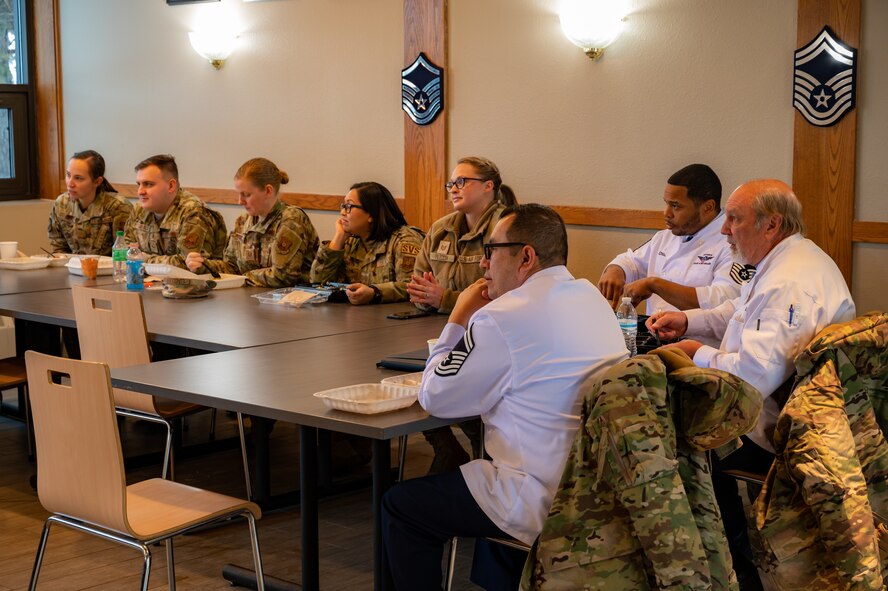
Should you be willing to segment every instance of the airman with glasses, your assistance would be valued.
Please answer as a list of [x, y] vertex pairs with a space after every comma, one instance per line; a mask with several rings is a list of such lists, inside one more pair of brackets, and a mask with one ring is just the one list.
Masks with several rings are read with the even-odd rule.
[[377, 182], [363, 182], [352, 185], [340, 207], [340, 216], [337, 220], [333, 238], [321, 245], [311, 269], [311, 282], [347, 282], [346, 294], [350, 303], [356, 305], [404, 301], [408, 299], [406, 285], [412, 274], [416, 257], [420, 250], [423, 234], [419, 229], [409, 226], [389, 190]]

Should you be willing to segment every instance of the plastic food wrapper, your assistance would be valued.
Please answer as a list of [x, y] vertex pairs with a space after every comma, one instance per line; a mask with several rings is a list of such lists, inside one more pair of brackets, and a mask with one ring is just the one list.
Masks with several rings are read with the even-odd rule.
[[176, 278], [167, 277], [163, 280], [162, 293], [163, 297], [173, 299], [185, 299], [206, 297], [215, 286], [215, 282], [211, 280]]
[[272, 291], [254, 295], [252, 297], [257, 298], [261, 303], [295, 307], [299, 308], [305, 305], [326, 302], [330, 294], [330, 290], [317, 288], [301, 287], [294, 287], [292, 288], [283, 288]]

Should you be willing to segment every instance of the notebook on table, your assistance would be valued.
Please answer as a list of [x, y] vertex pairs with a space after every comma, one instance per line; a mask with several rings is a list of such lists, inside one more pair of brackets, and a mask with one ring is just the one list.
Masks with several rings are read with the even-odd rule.
[[428, 355], [428, 347], [416, 350], [397, 354], [386, 357], [376, 363], [377, 367], [409, 372], [424, 371]]

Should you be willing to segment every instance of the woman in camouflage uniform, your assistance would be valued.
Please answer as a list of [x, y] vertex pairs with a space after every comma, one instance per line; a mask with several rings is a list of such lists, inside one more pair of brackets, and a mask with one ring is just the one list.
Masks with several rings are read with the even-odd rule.
[[460, 292], [483, 276], [479, 264], [482, 257], [482, 247], [489, 237], [504, 208], [517, 202], [513, 190], [503, 183], [498, 169], [492, 161], [481, 157], [466, 157], [460, 159], [445, 187], [452, 201], [454, 211], [433, 223], [426, 237], [416, 261], [413, 278], [407, 287], [411, 302], [420, 308], [449, 314]]
[[353, 185], [343, 201], [332, 240], [322, 243], [311, 269], [311, 282], [348, 282], [346, 293], [352, 305], [407, 301], [406, 285], [413, 272], [416, 257], [424, 236], [419, 229], [409, 226], [389, 190], [377, 182], [362, 182]]
[[[485, 275], [479, 264], [483, 254], [483, 246], [488, 240], [505, 207], [516, 204], [517, 200], [512, 189], [503, 183], [497, 166], [485, 157], [465, 157], [459, 159], [445, 187], [453, 204], [454, 211], [433, 223], [428, 232], [416, 261], [413, 277], [406, 287], [411, 301], [420, 309], [450, 314], [460, 292]], [[469, 460], [469, 456], [455, 437], [450, 427], [442, 427], [422, 433], [434, 448], [434, 458], [428, 474], [435, 474], [452, 470]], [[481, 457], [481, 420], [475, 419], [460, 423], [460, 427], [470, 439], [474, 457]]]
[[50, 214], [48, 228], [48, 236], [54, 253], [110, 255], [117, 230], [123, 230], [132, 210], [132, 205], [124, 198], [118, 195], [112, 185], [104, 178], [105, 162], [102, 156], [93, 149], [75, 153], [68, 162], [66, 170], [66, 192], [57, 197]]
[[289, 176], [272, 162], [264, 158], [252, 158], [239, 168], [234, 178], [239, 201], [246, 211], [237, 218], [234, 228], [229, 236], [222, 260], [205, 258], [201, 253], [193, 252], [188, 254], [185, 263], [191, 272], [201, 272], [207, 269], [217, 274], [224, 273], [246, 275], [248, 284], [276, 288], [308, 283], [311, 265], [318, 246], [317, 233], [307, 215], [301, 208], [284, 204], [278, 197], [280, 185], [289, 183]]

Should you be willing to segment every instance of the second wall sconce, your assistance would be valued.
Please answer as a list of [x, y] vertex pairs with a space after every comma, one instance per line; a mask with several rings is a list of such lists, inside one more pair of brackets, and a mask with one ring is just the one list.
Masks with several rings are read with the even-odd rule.
[[236, 44], [237, 36], [229, 32], [222, 31], [218, 32], [203, 31], [201, 32], [189, 32], [189, 39], [194, 50], [211, 64], [215, 69], [221, 69], [225, 61], [230, 55], [234, 49]]
[[605, 48], [613, 42], [622, 31], [624, 19], [628, 11], [625, 2], [621, 0], [562, 0], [560, 15], [560, 21], [563, 33], [573, 44], [581, 48], [591, 60], [599, 60]]

